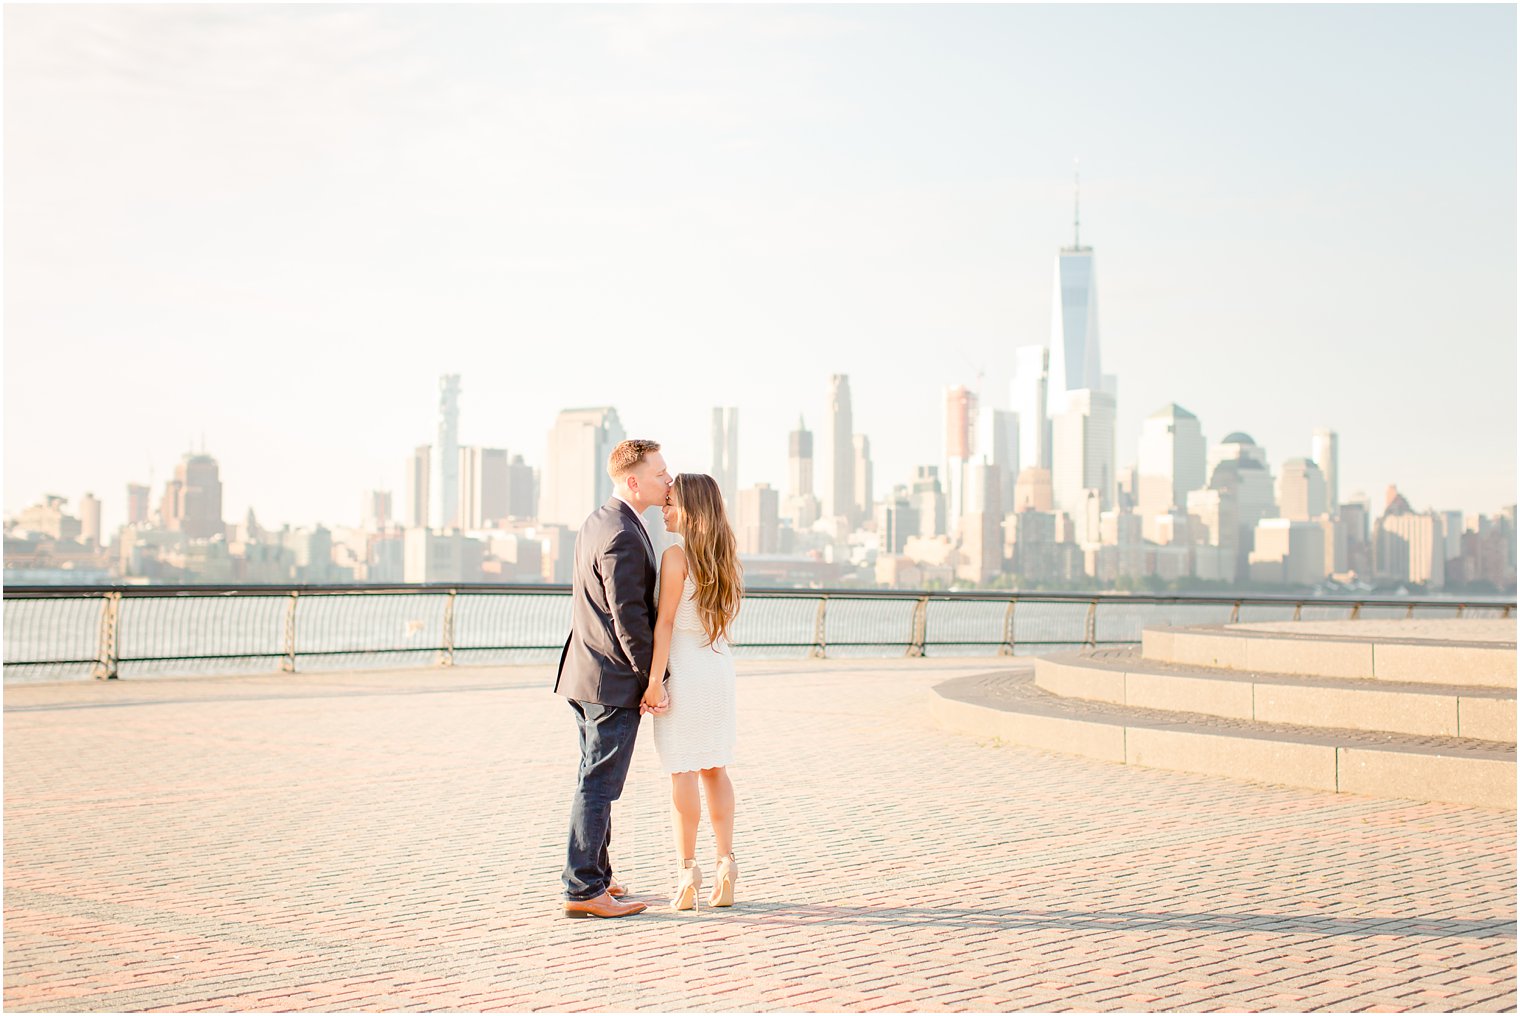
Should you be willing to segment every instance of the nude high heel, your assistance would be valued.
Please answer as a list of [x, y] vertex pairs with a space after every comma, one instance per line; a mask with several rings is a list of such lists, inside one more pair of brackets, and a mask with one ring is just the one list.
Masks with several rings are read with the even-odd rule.
[[733, 892], [737, 877], [737, 865], [734, 856], [730, 853], [718, 859], [714, 888], [708, 904], [712, 907], [731, 907], [733, 903]]
[[676, 895], [672, 898], [671, 905], [673, 909], [678, 911], [693, 910], [697, 905], [697, 896], [702, 884], [702, 872], [693, 859], [682, 859], [679, 874], [679, 880]]

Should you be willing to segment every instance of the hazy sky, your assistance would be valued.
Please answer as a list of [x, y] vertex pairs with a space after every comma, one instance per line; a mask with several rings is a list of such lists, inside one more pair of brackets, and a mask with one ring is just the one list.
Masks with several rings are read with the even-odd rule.
[[200, 440], [221, 461], [229, 521], [253, 506], [263, 522], [357, 523], [364, 488], [400, 488], [407, 451], [435, 439], [437, 375], [463, 375], [461, 441], [510, 448], [538, 466], [558, 408], [613, 403], [631, 434], [662, 439], [674, 469], [708, 470], [710, 407], [740, 407], [740, 483], [785, 483], [786, 434], [800, 413], [819, 431], [831, 372], [851, 375], [857, 429], [871, 436], [879, 492], [941, 456], [942, 387], [981, 380], [986, 401], [1006, 406], [1013, 347], [1048, 339], [1054, 252], [1071, 238], [1072, 157], [1082, 160], [1082, 240], [1096, 248], [1104, 370], [1119, 375], [1119, 465], [1134, 461], [1140, 419], [1172, 400], [1198, 415], [1209, 443], [1244, 429], [1280, 461], [1309, 453], [1313, 427], [1340, 431], [1344, 495], [1397, 483], [1416, 506], [1491, 511], [1516, 500], [1516, 15], [1514, 6], [995, 7], [8, 6], [4, 9], [5, 511], [17, 511], [46, 492], [103, 497], [107, 528], [123, 521], [125, 482], [153, 480], [155, 500], [181, 454]]

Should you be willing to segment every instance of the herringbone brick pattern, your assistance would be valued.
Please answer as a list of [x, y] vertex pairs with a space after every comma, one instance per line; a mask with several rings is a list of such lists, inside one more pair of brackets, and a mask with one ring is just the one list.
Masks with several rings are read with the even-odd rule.
[[[735, 909], [676, 915], [658, 905], [673, 879], [664, 788], [646, 728], [616, 824], [619, 872], [652, 909], [620, 922], [568, 921], [559, 916], [559, 877], [576, 756], [570, 710], [546, 690], [546, 668], [496, 668], [18, 686], [5, 689], [5, 1006], [11, 1010], [850, 1010], [1513, 1010], [1515, 1006], [1515, 821], [1513, 813], [1350, 797], [1120, 766], [961, 738], [933, 728], [926, 708], [934, 683], [995, 668], [996, 661], [741, 662], [737, 848], [742, 874]], [[704, 830], [698, 857], [710, 871], [711, 846]]]

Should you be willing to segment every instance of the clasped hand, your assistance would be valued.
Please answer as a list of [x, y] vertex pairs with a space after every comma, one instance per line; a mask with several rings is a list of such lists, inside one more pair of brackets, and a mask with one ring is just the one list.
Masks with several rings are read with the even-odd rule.
[[670, 704], [670, 698], [663, 681], [658, 682], [651, 682], [640, 703], [640, 715], [662, 715], [668, 711]]

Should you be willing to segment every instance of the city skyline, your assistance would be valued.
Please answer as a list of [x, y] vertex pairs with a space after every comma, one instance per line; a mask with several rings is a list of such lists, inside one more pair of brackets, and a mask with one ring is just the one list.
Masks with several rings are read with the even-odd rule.
[[[536, 512], [513, 512], [513, 517], [575, 527], [575, 521], [556, 510], [556, 468], [543, 469], [543, 463], [586, 460], [588, 449], [580, 446], [588, 439], [595, 448], [588, 461], [600, 461], [617, 440], [635, 436], [621, 425], [618, 406], [561, 409], [548, 432], [545, 450], [535, 461], [521, 448], [488, 442], [456, 442], [452, 469], [447, 471], [436, 444], [422, 444], [402, 454], [395, 484], [366, 487], [356, 492], [355, 508], [349, 517], [276, 519], [263, 515], [254, 503], [243, 509], [224, 508], [225, 473], [217, 485], [216, 500], [222, 521], [234, 523], [254, 511], [262, 527], [363, 526], [372, 518], [377, 496], [401, 507], [388, 513], [391, 522], [409, 527], [420, 525], [437, 530], [490, 528], [489, 524], [472, 519], [459, 493], [471, 485], [458, 482], [461, 454], [478, 480], [481, 456], [495, 457], [503, 468], [530, 468], [543, 490]], [[1375, 487], [1342, 487], [1335, 479], [1340, 466], [1339, 433], [1330, 428], [1312, 428], [1307, 455], [1275, 454], [1238, 429], [1218, 441], [1209, 439], [1195, 416], [1177, 403], [1169, 403], [1148, 415], [1136, 437], [1137, 454], [1130, 455], [1112, 480], [1120, 486], [1131, 476], [1135, 487], [1127, 492], [1132, 512], [1148, 519], [1171, 505], [1186, 511], [1188, 493], [1206, 488], [1225, 450], [1243, 444], [1279, 485], [1284, 475], [1311, 469], [1318, 485], [1317, 508], [1303, 511], [1301, 518], [1314, 517], [1355, 496], [1376, 510], [1386, 494], [1393, 489], [1418, 512], [1443, 511], [1456, 515], [1492, 513], [1514, 505], [1461, 505], [1420, 502], [1408, 495], [1408, 486], [1396, 479]], [[916, 464], [909, 476], [876, 477], [870, 486], [875, 505], [890, 501], [895, 489], [910, 489], [925, 468], [937, 469], [952, 520], [968, 512], [956, 487], [969, 481], [951, 479], [953, 471], [994, 464], [999, 458], [991, 449], [1016, 448], [1022, 438], [1017, 415], [1007, 410], [976, 407], [977, 398], [970, 389], [959, 387], [940, 392], [940, 409], [947, 411], [959, 432], [942, 431], [940, 459]], [[227, 462], [205, 446], [185, 450], [169, 464], [164, 480], [151, 483], [127, 482], [121, 498], [121, 518], [106, 517], [108, 530], [146, 517], [153, 503], [177, 501], [187, 462], [212, 461], [225, 471]], [[1193, 471], [1176, 477], [1165, 494], [1155, 487], [1159, 477], [1172, 477], [1170, 465], [1148, 465], [1147, 461], [1164, 463], [1173, 452], [1160, 434], [1151, 436], [1150, 425], [1173, 420], [1186, 421], [1197, 447]], [[765, 485], [787, 497], [798, 479], [795, 455], [800, 427], [811, 443], [828, 424], [807, 425], [804, 413], [791, 430], [778, 437], [788, 444], [788, 464], [781, 477], [759, 477], [734, 489], [733, 505], [738, 494]], [[24, 502], [26, 508], [55, 499], [73, 507], [92, 502], [97, 521], [103, 505], [114, 506], [117, 498], [97, 484], [76, 495], [55, 487], [41, 490]], [[447, 388], [453, 396], [437, 408], [440, 435], [455, 433], [460, 420], [458, 401], [460, 375], [443, 375], [434, 388]], [[852, 438], [851, 458], [841, 478], [842, 489], [858, 496], [858, 443], [869, 442], [869, 433], [856, 430]], [[599, 470], [572, 483], [592, 483], [596, 489], [575, 495], [575, 503], [599, 503], [611, 494], [611, 481]], [[710, 407], [709, 457], [723, 454], [716, 444], [720, 417], [736, 418], [736, 407]], [[440, 524], [440, 507], [448, 473], [454, 476], [452, 501], [458, 514], [455, 524]], [[814, 489], [823, 480], [824, 465], [812, 453], [808, 443], [807, 471]], [[849, 406], [849, 375], [833, 375], [828, 384], [845, 392], [845, 405]], [[984, 428], [990, 435], [1010, 415], [1011, 436], [977, 436]], [[1015, 474], [1004, 477], [1007, 492], [1032, 464], [1024, 460]], [[718, 476], [718, 471], [712, 467], [672, 468], [672, 473], [695, 472]], [[1065, 456], [1068, 461], [1081, 462], [1084, 454], [1076, 450], [1082, 443], [1081, 437]], [[1004, 511], [1020, 511], [1019, 503], [1005, 494], [1001, 501]], [[1276, 501], [1281, 488], [1274, 486], [1263, 493]], [[1083, 397], [1109, 398], [1106, 393], [1081, 393]], [[730, 423], [723, 433], [725, 441], [737, 428]], [[573, 422], [576, 437], [565, 431], [566, 420]], [[1074, 501], [1068, 505], [1067, 514], [1081, 513]], [[1072, 476], [1073, 491], [1081, 490], [1081, 480]], [[6, 509], [6, 518], [15, 518], [22, 511]], [[869, 514], [856, 511], [861, 521], [870, 522]], [[556, 457], [555, 449], [570, 450]], [[580, 433], [597, 435], [582, 440]], [[505, 491], [491, 496], [505, 499]], [[1321, 458], [1329, 449], [1330, 459]]]
[[[1018, 463], [1019, 413], [980, 407], [965, 387], [946, 389], [942, 466], [925, 465], [884, 499], [874, 498], [869, 434], [854, 432], [848, 376], [829, 377], [832, 503], [821, 518], [812, 487], [811, 434], [802, 422], [789, 436], [789, 498], [765, 481], [731, 493], [728, 506], [747, 569], [760, 584], [972, 587], [1079, 583], [1098, 588], [1207, 586], [1376, 589], [1376, 583], [1483, 592], [1514, 588], [1515, 504], [1492, 514], [1416, 508], [1390, 484], [1380, 506], [1362, 491], [1340, 500], [1338, 434], [1321, 427], [1312, 435], [1319, 462], [1300, 455], [1279, 463], [1243, 431], [1209, 447], [1193, 414], [1173, 403], [1146, 419], [1137, 463], [1115, 474], [1112, 405], [1119, 378], [1105, 375], [1104, 389], [1067, 389], [1053, 424], [1052, 468]], [[565, 582], [578, 524], [612, 493], [607, 454], [625, 435], [615, 406], [561, 410], [551, 433], [542, 476], [506, 449], [458, 445], [460, 375], [439, 377], [439, 450], [420, 445], [406, 458], [405, 525], [394, 517], [392, 491], [365, 491], [361, 526], [272, 527], [249, 514], [239, 523], [224, 519], [220, 465], [207, 453], [185, 453], [153, 512], [148, 485], [128, 485], [128, 523], [112, 530], [102, 522], [102, 501], [87, 493], [76, 516], [53, 494], [6, 520], [6, 574], [9, 582], [98, 583], [112, 578], [172, 582]], [[725, 474], [734, 463], [735, 408], [714, 407], [714, 471]], [[435, 523], [428, 516], [453, 501], [457, 515]], [[665, 539], [659, 517], [647, 518], [656, 547]]]
[[[391, 489], [400, 503], [405, 452], [434, 439], [437, 377], [462, 374], [460, 445], [504, 447], [542, 469], [546, 434], [562, 407], [615, 405], [629, 434], [661, 439], [674, 469], [709, 470], [712, 408], [740, 410], [738, 487], [785, 484], [787, 435], [801, 412], [822, 445], [827, 376], [850, 375], [854, 433], [869, 435], [877, 497], [941, 458], [939, 408], [945, 387], [979, 387], [982, 407], [1007, 407], [1014, 348], [1049, 341], [1052, 260], [1072, 238], [1071, 156], [1082, 156], [1082, 235], [1100, 274], [1103, 371], [1119, 375], [1116, 468], [1134, 465], [1140, 420], [1171, 402], [1197, 415], [1208, 444], [1243, 429], [1279, 462], [1310, 455], [1314, 428], [1337, 431], [1341, 496], [1396, 484], [1417, 505], [1488, 512], [1515, 500], [1514, 9], [798, 9], [353, 9], [7, 8], [6, 513], [15, 514], [47, 493], [104, 498], [108, 528], [122, 520], [125, 484], [151, 480], [155, 499], [182, 451], [204, 443], [223, 465], [226, 518], [342, 524], [358, 518], [363, 490]], [[1079, 37], [1095, 73], [1053, 92], [1039, 86]], [[628, 86], [623, 125], [596, 105]], [[303, 60], [294, 38], [316, 39], [332, 59]], [[514, 57], [492, 67], [486, 41], [505, 39]], [[775, 59], [797, 71], [784, 87], [764, 72]], [[891, 72], [909, 57], [926, 71], [897, 83]], [[39, 381], [68, 370], [67, 391]]]

